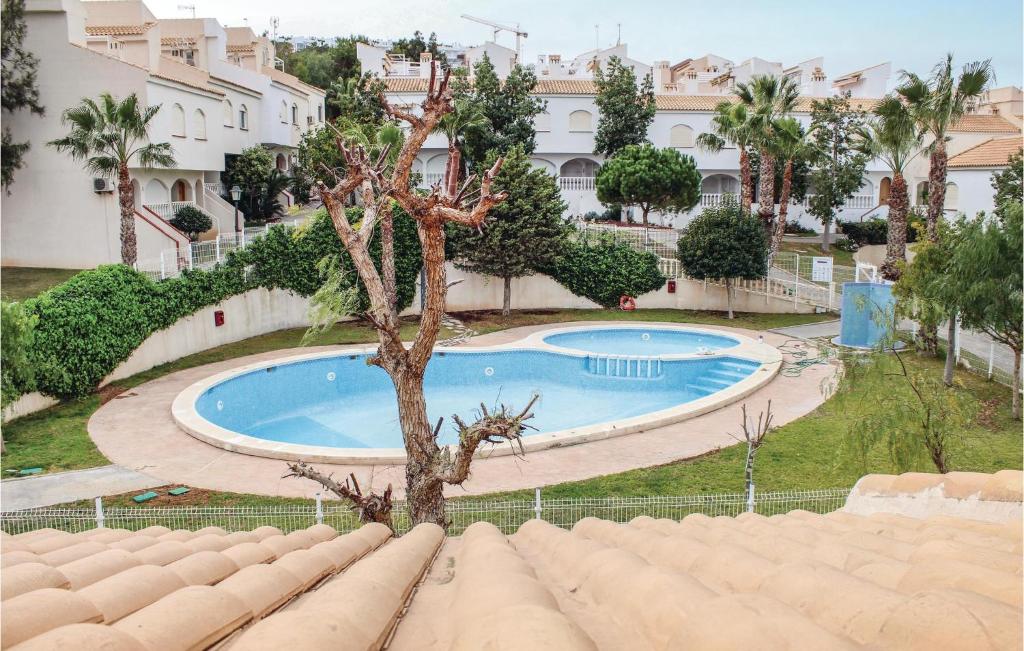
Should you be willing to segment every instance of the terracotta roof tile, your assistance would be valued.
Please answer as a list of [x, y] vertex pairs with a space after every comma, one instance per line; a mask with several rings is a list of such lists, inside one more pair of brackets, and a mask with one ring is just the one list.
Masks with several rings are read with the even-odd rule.
[[161, 37], [161, 46], [195, 46], [197, 42], [196, 37], [180, 36]]
[[241, 45], [227, 45], [225, 50], [229, 53], [254, 53], [256, 47], [252, 44], [243, 44]]
[[1022, 140], [1020, 136], [1008, 138], [993, 138], [985, 141], [950, 158], [947, 165], [952, 168], [963, 168], [978, 167], [982, 168], [1005, 167], [1008, 163], [1010, 156], [1022, 150]]
[[[671, 95], [656, 95], [656, 102], [659, 110], [687, 111], [713, 111], [722, 101], [733, 103], [738, 101], [735, 95]], [[873, 98], [851, 98], [850, 103], [853, 108], [869, 111], [877, 104], [878, 100]], [[809, 113], [815, 100], [825, 99], [806, 96], [801, 96], [797, 102], [794, 111], [800, 113]]]
[[[599, 648], [748, 648], [769, 649], [944, 648], [951, 639], [966, 648], [1020, 648], [1022, 642], [1021, 471], [866, 476], [857, 483], [843, 509], [825, 515], [800, 511], [766, 517], [752, 512], [733, 517], [693, 514], [680, 521], [640, 516], [626, 524], [586, 517], [569, 531], [532, 518], [510, 536], [481, 521], [447, 541], [439, 526], [421, 525], [395, 540], [384, 525], [368, 525], [342, 536], [323, 524], [285, 534], [274, 527], [233, 534], [212, 526], [198, 531], [155, 529], [138, 532], [102, 529], [75, 534], [47, 531], [2, 537], [0, 556], [32, 554], [31, 547], [48, 550], [36, 559], [78, 557], [59, 568], [28, 562], [7, 566], [3, 575], [2, 637], [5, 645], [23, 644], [26, 649], [80, 648], [138, 649], [207, 648], [225, 641], [235, 651], [293, 646], [305, 648], [380, 648], [386, 641], [394, 651], [462, 648], [593, 650]], [[148, 542], [134, 552], [128, 542], [137, 538]]]
[[949, 131], [958, 132], [1008, 133], [1020, 133], [1020, 129], [1002, 116], [996, 115], [969, 114], [962, 117], [959, 122], [951, 127]]
[[142, 24], [126, 25], [87, 25], [85, 28], [86, 33], [91, 36], [102, 36], [106, 35], [113, 36], [124, 36], [141, 35], [147, 32], [156, 22], [150, 21]]
[[591, 95], [597, 92], [595, 83], [591, 80], [575, 79], [539, 79], [536, 86], [533, 91], [533, 94], [544, 95]]

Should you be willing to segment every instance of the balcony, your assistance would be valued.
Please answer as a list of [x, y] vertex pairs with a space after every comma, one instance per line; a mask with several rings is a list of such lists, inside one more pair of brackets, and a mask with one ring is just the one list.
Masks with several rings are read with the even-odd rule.
[[562, 176], [558, 178], [559, 184], [561, 190], [570, 191], [595, 191], [595, 177], [591, 176], [579, 177], [570, 177]]
[[702, 193], [700, 201], [700, 207], [715, 207], [720, 205], [730, 197], [733, 201], [738, 201], [737, 195], [733, 193]]
[[159, 216], [163, 219], [168, 221], [174, 218], [177, 211], [181, 208], [186, 206], [190, 206], [201, 209], [194, 201], [176, 201], [170, 202], [151, 204], [144, 204], [148, 209]]
[[[874, 195], [851, 195], [844, 204], [842, 208], [853, 209], [869, 209], [875, 206], [875, 199]], [[815, 195], [811, 194], [805, 196], [802, 206], [809, 209], [811, 198]]]

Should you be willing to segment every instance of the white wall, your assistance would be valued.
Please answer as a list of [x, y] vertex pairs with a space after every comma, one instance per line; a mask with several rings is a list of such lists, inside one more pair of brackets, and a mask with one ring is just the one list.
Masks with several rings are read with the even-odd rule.
[[956, 183], [959, 193], [956, 211], [971, 217], [982, 211], [991, 216], [994, 210], [994, 190], [991, 184], [992, 175], [999, 170], [991, 169], [965, 169], [949, 168], [947, 176], [947, 183]]

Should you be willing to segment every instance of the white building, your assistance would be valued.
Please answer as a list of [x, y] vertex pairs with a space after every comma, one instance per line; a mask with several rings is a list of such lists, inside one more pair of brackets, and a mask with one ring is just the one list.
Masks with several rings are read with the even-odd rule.
[[[712, 54], [675, 63], [656, 61], [652, 67], [629, 58], [626, 44], [607, 49], [590, 51], [569, 60], [555, 54], [541, 55], [534, 67], [538, 80], [534, 93], [546, 102], [547, 110], [536, 118], [536, 146], [532, 161], [557, 176], [571, 217], [605, 210], [596, 197], [594, 179], [604, 157], [593, 154], [598, 117], [592, 73], [614, 55], [635, 68], [639, 79], [649, 71], [654, 79], [657, 111], [647, 136], [656, 147], [673, 147], [694, 158], [704, 178], [701, 203], [689, 214], [654, 216], [654, 221], [683, 227], [701, 209], [739, 191], [739, 154], [733, 147], [714, 154], [695, 147], [696, 136], [709, 130], [715, 106], [724, 100], [735, 101], [734, 86], [762, 73], [792, 78], [802, 90], [794, 115], [805, 126], [809, 125], [812, 100], [849, 92], [853, 106], [869, 111], [893, 84], [892, 67], [888, 62], [829, 79], [824, 69], [824, 59], [819, 57], [790, 66], [753, 57], [739, 64]], [[992, 138], [1020, 137], [1018, 125], [1001, 115], [1019, 109], [1019, 96], [996, 89], [988, 94], [1002, 102], [1003, 110], [986, 110], [986, 103], [951, 129], [950, 157]], [[429, 69], [426, 57], [423, 62], [389, 63], [386, 50], [360, 45], [357, 51], [364, 68], [384, 78], [390, 100], [413, 106], [424, 100]], [[870, 161], [861, 188], [839, 212], [838, 219], [851, 220], [886, 215], [891, 180], [888, 168], [879, 161]], [[417, 165], [427, 187], [442, 179], [448, 148], [442, 135], [431, 135], [419, 155]], [[990, 209], [991, 193], [958, 192], [958, 180], [951, 175], [945, 206], [952, 213]], [[919, 188], [927, 185], [928, 161], [924, 154], [913, 162], [906, 176], [914, 204], [924, 205]], [[790, 207], [789, 220], [820, 231], [822, 225], [806, 212], [807, 201]], [[495, 66], [500, 70], [514, 64], [515, 52], [501, 47]]]
[[259, 143], [271, 149], [281, 170], [290, 169], [301, 134], [325, 121], [324, 93], [273, 67], [273, 45], [266, 37], [258, 37], [248, 28], [224, 28], [214, 19], [157, 20], [141, 0], [82, 2], [78, 0], [28, 0], [26, 4], [26, 48], [39, 57], [38, 84], [45, 118], [23, 112], [3, 115], [18, 139], [28, 139], [31, 147], [3, 202], [3, 265], [78, 268], [120, 261], [119, 212], [116, 192], [94, 192], [94, 179], [79, 162], [45, 144], [67, 133], [60, 119], [62, 111], [106, 90], [119, 99], [135, 92], [145, 106], [162, 106], [151, 126], [150, 140], [172, 144], [177, 167], [173, 169], [132, 169], [140, 261], [157, 257], [164, 249], [185, 247], [188, 239], [166, 222], [182, 202], [192, 202], [214, 217], [214, 227], [206, 238], [235, 231], [233, 207], [222, 198], [221, 174], [227, 157]]

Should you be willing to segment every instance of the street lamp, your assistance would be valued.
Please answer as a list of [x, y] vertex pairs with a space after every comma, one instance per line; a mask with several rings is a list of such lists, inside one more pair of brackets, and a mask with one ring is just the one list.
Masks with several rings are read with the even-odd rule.
[[240, 229], [238, 216], [239, 215], [238, 204], [242, 193], [241, 189], [238, 185], [234, 185], [230, 190], [230, 194], [234, 204], [235, 214], [234, 212], [236, 234], [242, 230]]

